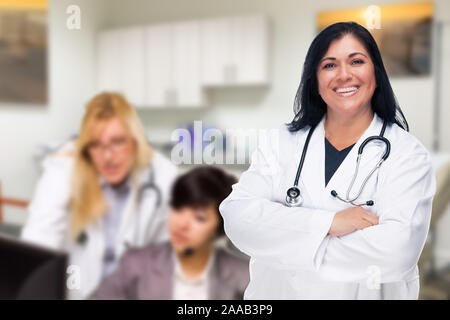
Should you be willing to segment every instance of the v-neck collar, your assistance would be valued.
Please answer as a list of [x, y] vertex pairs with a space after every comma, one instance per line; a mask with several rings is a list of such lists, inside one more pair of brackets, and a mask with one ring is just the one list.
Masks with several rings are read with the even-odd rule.
[[339, 150], [336, 148], [335, 148], [333, 144], [331, 144], [329, 140], [325, 137], [325, 144], [328, 144], [333, 150], [333, 152], [338, 153], [344, 153], [350, 150], [356, 143], [353, 144], [341, 150]]
[[[338, 189], [342, 191], [341, 189], [349, 184], [355, 169], [358, 150], [363, 141], [370, 136], [375, 135], [379, 135], [383, 122], [374, 112], [374, 116], [369, 126], [354, 145], [341, 164], [331, 178], [325, 187], [325, 136], [324, 121], [326, 116], [324, 116], [315, 129], [310, 141], [299, 183], [301, 184], [301, 190], [305, 190], [316, 207], [321, 209], [324, 205], [325, 201], [329, 199], [331, 190]], [[382, 153], [384, 149], [379, 147], [378, 142], [374, 142], [367, 145], [364, 150], [364, 153], [361, 159], [360, 170], [357, 180], [360, 180], [364, 173], [362, 169], [368, 165], [373, 163], [372, 159]]]
[[325, 186], [327, 186], [332, 177], [338, 169], [349, 153], [355, 144], [353, 144], [341, 150], [336, 149], [325, 136], [325, 169], [324, 167], [325, 173]]
[[[379, 135], [383, 121], [374, 112], [374, 116], [369, 126], [354, 145], [332, 177], [326, 187], [327, 190], [331, 190], [337, 187], [345, 186], [350, 183], [356, 166], [356, 161], [359, 147], [369, 136]], [[378, 141], [374, 141], [373, 143], [369, 143], [364, 149], [361, 159], [360, 168], [357, 179], [358, 180], [362, 179], [364, 174], [362, 169], [368, 165], [373, 163], [372, 159], [385, 149], [379, 147]]]

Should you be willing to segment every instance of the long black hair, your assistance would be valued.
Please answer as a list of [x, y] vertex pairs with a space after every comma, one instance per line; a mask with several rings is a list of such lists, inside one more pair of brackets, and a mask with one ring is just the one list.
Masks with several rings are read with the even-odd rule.
[[340, 22], [328, 26], [317, 35], [309, 47], [305, 60], [300, 84], [295, 97], [294, 106], [294, 118], [291, 122], [287, 124], [289, 131], [294, 132], [308, 126], [314, 126], [318, 124], [327, 110], [327, 106], [325, 102], [319, 94], [318, 86], [317, 71], [320, 61], [326, 53], [331, 43], [335, 40], [340, 39], [345, 35], [350, 34], [356, 37], [364, 46], [370, 55], [374, 66], [375, 77], [377, 85], [373, 94], [371, 101], [372, 110], [381, 118], [389, 123], [396, 123], [405, 130], [409, 132], [409, 127], [407, 122], [396, 99], [391, 86], [376, 42], [368, 30], [362, 26], [354, 22]]

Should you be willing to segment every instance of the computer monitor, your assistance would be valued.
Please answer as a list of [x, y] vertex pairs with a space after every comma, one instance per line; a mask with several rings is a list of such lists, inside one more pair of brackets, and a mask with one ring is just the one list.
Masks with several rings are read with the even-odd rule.
[[19, 240], [3, 236], [0, 236], [0, 299], [65, 299], [66, 295], [66, 278], [67, 256], [65, 253], [51, 250]]

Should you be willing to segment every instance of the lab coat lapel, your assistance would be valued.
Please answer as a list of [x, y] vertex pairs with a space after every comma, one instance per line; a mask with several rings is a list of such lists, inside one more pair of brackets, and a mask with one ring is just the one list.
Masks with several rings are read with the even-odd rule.
[[[324, 159], [325, 154], [324, 151], [324, 121], [325, 117], [324, 116], [316, 127], [311, 137], [300, 177], [299, 186], [302, 191], [302, 195], [305, 199], [309, 199], [312, 203], [310, 204], [305, 201], [305, 206], [317, 208], [322, 208], [323, 204], [322, 200], [325, 186]], [[296, 163], [299, 163], [303, 149], [302, 147], [296, 160]], [[308, 133], [307, 131], [304, 136], [305, 141]], [[308, 195], [305, 195], [305, 190]]]
[[[345, 197], [346, 193], [354, 174], [356, 167], [358, 150], [364, 140], [371, 136], [379, 136], [383, 122], [375, 113], [374, 117], [370, 125], [359, 139], [331, 178], [326, 188], [326, 192], [327, 198], [335, 200], [331, 195], [331, 190], [336, 190], [341, 197]], [[372, 141], [366, 145], [362, 154], [359, 167], [358, 174], [353, 187], [350, 193], [350, 197], [356, 194], [364, 180], [377, 163], [381, 158], [385, 148], [383, 143], [378, 141]]]
[[132, 178], [132, 185], [130, 194], [125, 207], [118, 238], [119, 244], [116, 248], [121, 248], [128, 249], [120, 244], [128, 244], [128, 246], [141, 246], [145, 245], [148, 236], [148, 232], [147, 228], [150, 224], [150, 220], [152, 219], [153, 209], [156, 205], [157, 199], [156, 197], [145, 197], [143, 194], [139, 195], [144, 184], [148, 183], [151, 167], [149, 166], [139, 170]]

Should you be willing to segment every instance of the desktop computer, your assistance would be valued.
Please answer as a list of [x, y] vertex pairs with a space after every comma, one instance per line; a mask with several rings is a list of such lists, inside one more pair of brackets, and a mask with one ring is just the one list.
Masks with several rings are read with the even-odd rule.
[[61, 252], [48, 249], [10, 237], [0, 236], [0, 299], [56, 299], [58, 300], [66, 298], [66, 280], [67, 254]]

